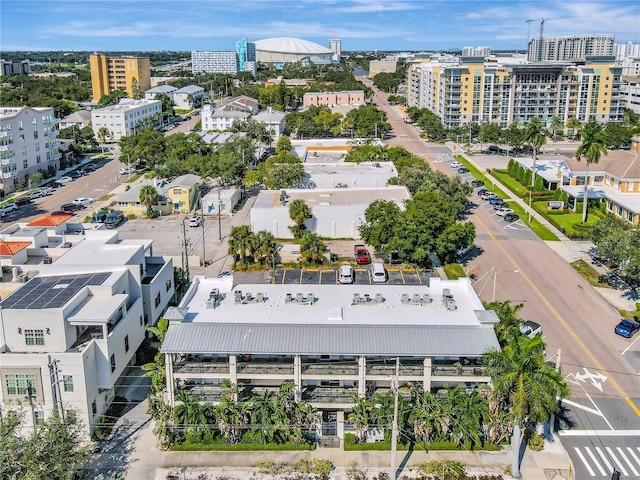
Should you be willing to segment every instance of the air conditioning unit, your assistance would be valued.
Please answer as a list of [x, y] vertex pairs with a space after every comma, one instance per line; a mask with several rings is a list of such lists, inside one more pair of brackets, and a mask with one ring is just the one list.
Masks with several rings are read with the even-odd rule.
[[19, 279], [18, 283], [27, 283], [29, 279], [28, 274], [29, 273], [23, 273], [18, 277]]
[[43, 264], [52, 264], [52, 257], [48, 256], [45, 256], [43, 259]]

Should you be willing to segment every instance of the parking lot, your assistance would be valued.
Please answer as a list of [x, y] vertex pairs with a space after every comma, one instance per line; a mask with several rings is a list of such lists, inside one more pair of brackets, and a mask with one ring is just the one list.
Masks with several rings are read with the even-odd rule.
[[[330, 285], [339, 284], [338, 279], [338, 267], [333, 268], [324, 268], [312, 270], [294, 268], [290, 269], [276, 269], [271, 281], [281, 284], [319, 284]], [[386, 284], [397, 285], [429, 285], [429, 278], [434, 275], [431, 271], [410, 269], [395, 267], [389, 267], [387, 270], [387, 278]], [[354, 268], [355, 274], [355, 279], [354, 284], [359, 285], [368, 285], [373, 284], [371, 272], [369, 266], [359, 266]]]

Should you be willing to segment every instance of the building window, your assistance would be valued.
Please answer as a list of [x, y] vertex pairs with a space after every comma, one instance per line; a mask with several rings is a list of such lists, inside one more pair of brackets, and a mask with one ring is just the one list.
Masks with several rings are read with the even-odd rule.
[[158, 307], [160, 303], [161, 299], [160, 293], [158, 292], [155, 297], [154, 304], [155, 302], [155, 307]]
[[32, 121], [32, 125], [37, 126], [37, 118], [34, 117]]
[[25, 345], [45, 345], [44, 336], [44, 330], [39, 329], [35, 330], [31, 329], [27, 329], [23, 332], [25, 332]]
[[[18, 124], [18, 129], [21, 130], [19, 131], [24, 130], [24, 126], [22, 121], [19, 121]], [[24, 137], [25, 136], [21, 135], [23, 141], [24, 141]]]
[[[28, 160], [23, 160], [23, 168], [26, 169], [28, 168]], [[22, 153], [25, 154], [26, 154], [26, 152]]]
[[38, 131], [35, 131], [33, 132], [34, 140], [36, 140], [38, 139]]
[[64, 391], [67, 392], [73, 392], [74, 390], [73, 381], [73, 377], [70, 375], [64, 375], [63, 378]]
[[40, 411], [34, 411], [34, 415], [35, 423], [37, 426], [41, 426], [44, 425], [45, 421], [44, 416], [44, 412]]
[[38, 155], [36, 155], [36, 162], [37, 164], [41, 163], [41, 157], [38, 153]]
[[36, 390], [36, 376], [33, 374], [8, 374], [4, 377], [8, 395], [23, 395], [34, 394]]
[[92, 414], [95, 415], [97, 414], [97, 404], [95, 400], [92, 403]]
[[126, 352], [130, 351], [129, 350], [129, 342], [128, 335], [126, 335], [124, 339], [125, 351]]
[[170, 290], [172, 285], [172, 281], [171, 279], [167, 279], [166, 282], [166, 291], [168, 291]]
[[112, 354], [110, 358], [111, 371], [112, 373], [115, 371], [116, 367], [116, 363], [115, 354]]

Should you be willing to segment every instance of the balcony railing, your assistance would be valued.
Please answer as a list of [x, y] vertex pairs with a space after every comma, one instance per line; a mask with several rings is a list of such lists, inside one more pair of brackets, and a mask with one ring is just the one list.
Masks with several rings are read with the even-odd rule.
[[218, 402], [222, 396], [226, 393], [226, 390], [218, 386], [208, 385], [191, 385], [187, 384], [182, 386], [179, 386], [177, 392], [181, 391], [185, 391], [195, 400], [200, 402], [213, 403]]
[[[367, 364], [366, 371], [366, 376], [395, 376], [395, 365], [389, 364]], [[424, 366], [421, 364], [401, 364], [399, 373], [401, 377], [404, 376], [420, 376], [424, 375]]]
[[485, 376], [485, 367], [481, 366], [464, 366], [460, 367], [450, 366], [432, 366], [432, 376]]
[[357, 376], [359, 372], [359, 368], [357, 364], [349, 364], [339, 363], [333, 364], [314, 363], [312, 364], [303, 364], [301, 368], [301, 374], [306, 375], [320, 376], [327, 375], [352, 375]]
[[10, 135], [11, 131], [1, 130], [0, 131], [0, 138], [2, 138], [6, 137]]
[[237, 373], [245, 375], [294, 375], [294, 366], [280, 363], [265, 363], [249, 362], [247, 363], [238, 363], [237, 368]]
[[1, 178], [11, 178], [17, 176], [17, 171], [13, 171], [9, 172], [3, 172], [0, 174], [1, 176]]
[[174, 373], [177, 375], [206, 374], [229, 374], [230, 371], [228, 362], [224, 361], [225, 362], [189, 362], [179, 363], [174, 366]]
[[353, 403], [353, 400], [350, 395], [353, 394], [357, 394], [357, 387], [317, 387], [309, 386], [303, 388], [302, 396], [302, 400], [313, 403]]
[[5, 151], [14, 150], [14, 146], [12, 145], [0, 145], [0, 152], [3, 151]]
[[14, 154], [13, 156], [6, 158], [4, 158], [0, 159], [0, 164], [5, 166], [12, 165], [16, 163], [16, 159]]

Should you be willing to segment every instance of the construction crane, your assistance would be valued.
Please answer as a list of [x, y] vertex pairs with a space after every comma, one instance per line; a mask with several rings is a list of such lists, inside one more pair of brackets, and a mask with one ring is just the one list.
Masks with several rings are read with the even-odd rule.
[[[568, 18], [566, 17], [559, 17], [557, 18], [548, 18], [530, 19], [526, 20], [526, 23], [539, 22], [540, 24], [539, 43], [538, 48], [537, 61], [542, 61], [543, 41], [544, 25], [546, 21], [553, 20], [559, 20]], [[530, 39], [528, 38], [527, 46], [527, 50], [529, 49], [529, 45]]]

